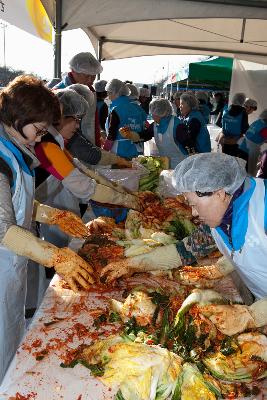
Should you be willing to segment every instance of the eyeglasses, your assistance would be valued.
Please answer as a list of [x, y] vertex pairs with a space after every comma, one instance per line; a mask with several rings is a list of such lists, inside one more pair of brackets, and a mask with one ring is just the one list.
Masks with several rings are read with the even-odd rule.
[[80, 125], [82, 118], [80, 117], [72, 116], [68, 116], [65, 118], [70, 118], [74, 120], [76, 121], [74, 122], [78, 122]]
[[37, 127], [34, 123], [33, 125], [36, 130], [35, 135], [36, 133], [36, 137], [41, 137], [45, 135], [46, 133], [47, 135], [48, 130], [47, 132], [47, 128], [41, 128]]

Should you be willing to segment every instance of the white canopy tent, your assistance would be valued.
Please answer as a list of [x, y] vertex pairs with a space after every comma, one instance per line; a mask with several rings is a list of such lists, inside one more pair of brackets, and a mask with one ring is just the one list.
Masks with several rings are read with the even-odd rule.
[[235, 93], [240, 92], [245, 92], [246, 96], [256, 100], [258, 104], [257, 111], [256, 111], [249, 115], [249, 122], [251, 123], [257, 119], [262, 111], [267, 108], [267, 65], [264, 65], [247, 61], [235, 59], [233, 65], [231, 85], [229, 99], [231, 103], [232, 98]]
[[81, 28], [87, 33], [100, 60], [109, 60], [137, 56], [167, 54], [211, 54], [221, 56], [236, 57], [240, 59], [267, 64], [267, 0], [227, 0], [221, 1], [203, 0], [89, 0], [41, 0], [53, 25], [57, 27], [57, 36], [61, 35], [59, 30], [67, 30]]

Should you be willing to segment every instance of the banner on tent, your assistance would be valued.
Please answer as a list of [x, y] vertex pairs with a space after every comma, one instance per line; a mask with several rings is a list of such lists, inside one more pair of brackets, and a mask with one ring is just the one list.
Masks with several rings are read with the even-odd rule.
[[49, 20], [45, 10], [40, 0], [0, 0], [0, 18], [8, 22], [29, 33], [39, 37], [48, 42], [52, 42], [52, 26]]

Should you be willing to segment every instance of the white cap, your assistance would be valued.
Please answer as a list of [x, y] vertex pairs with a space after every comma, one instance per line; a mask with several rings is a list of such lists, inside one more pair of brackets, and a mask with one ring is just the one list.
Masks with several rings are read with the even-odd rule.
[[102, 72], [103, 68], [100, 63], [91, 53], [87, 52], [83, 52], [76, 54], [69, 62], [69, 68], [73, 70], [78, 73], [82, 73], [90, 75], [96, 75]]
[[247, 175], [245, 167], [246, 163], [245, 160], [222, 153], [216, 153], [203, 153], [190, 156], [178, 164], [173, 173], [172, 182], [178, 193], [195, 192], [214, 192], [220, 189], [224, 189], [226, 193], [233, 194], [243, 183]]
[[109, 92], [119, 97], [120, 96], [129, 96], [130, 92], [129, 88], [127, 87], [125, 83], [118, 79], [111, 79], [107, 84], [105, 88], [107, 92]]
[[257, 108], [257, 101], [253, 99], [249, 98], [247, 98], [244, 103], [244, 107], [250, 107], [258, 109]]
[[95, 91], [99, 93], [100, 92], [104, 92], [106, 91], [105, 88], [107, 84], [107, 81], [105, 80], [99, 80], [94, 83]]

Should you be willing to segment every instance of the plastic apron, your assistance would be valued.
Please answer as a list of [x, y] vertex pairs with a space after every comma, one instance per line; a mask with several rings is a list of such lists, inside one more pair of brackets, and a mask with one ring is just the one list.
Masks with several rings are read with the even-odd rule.
[[[1, 281], [0, 298], [0, 382], [1, 382], [8, 366], [15, 353], [24, 334], [25, 328], [25, 308], [27, 277], [27, 265], [28, 259], [17, 255], [0, 244]], [[12, 201], [15, 213], [17, 224], [27, 229], [31, 229], [34, 193], [34, 177], [22, 157], [22, 153], [10, 142], [0, 137], [0, 155], [8, 164], [12, 170], [14, 182], [12, 189]]]
[[[72, 194], [67, 188], [65, 188], [61, 181], [56, 178], [51, 174], [41, 185], [39, 185], [35, 192], [35, 196], [36, 200], [43, 204], [53, 207], [74, 212], [76, 214], [80, 216], [79, 199]], [[67, 247], [71, 239], [68, 235], [62, 232], [56, 225], [40, 224], [40, 238], [41, 238], [51, 243], [60, 248]], [[35, 268], [30, 265], [30, 270], [29, 275], [36, 281], [37, 279], [36, 287], [38, 284], [38, 290], [37, 297], [31, 307], [38, 307], [42, 300], [46, 290], [49, 285], [49, 281], [46, 277], [45, 268], [39, 265], [38, 272], [38, 276]], [[64, 142], [62, 136], [56, 131], [50, 131], [61, 147], [64, 148]]]
[[212, 234], [220, 251], [233, 262], [239, 274], [246, 285], [257, 299], [267, 296], [267, 237], [266, 231], [267, 225], [267, 195], [265, 185], [267, 186], [267, 182], [262, 179], [258, 179], [250, 178], [250, 187], [234, 202], [232, 232], [231, 233], [233, 245], [230, 245], [226, 236], [220, 228], [212, 229]]
[[166, 131], [163, 133], [160, 132], [160, 127], [154, 122], [154, 137], [157, 147], [159, 151], [159, 155], [168, 157], [170, 161], [170, 168], [173, 169], [184, 159], [189, 155], [184, 154], [176, 143], [174, 139], [174, 116], [172, 116], [170, 120]]

